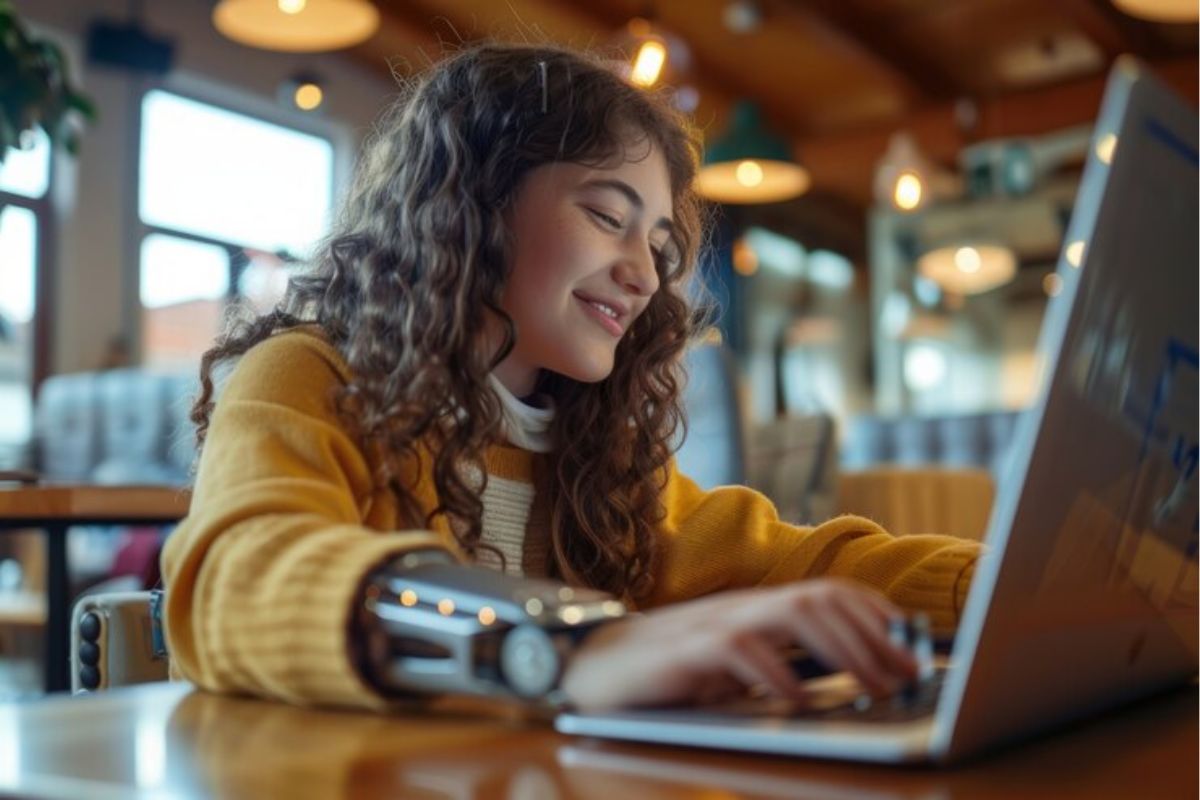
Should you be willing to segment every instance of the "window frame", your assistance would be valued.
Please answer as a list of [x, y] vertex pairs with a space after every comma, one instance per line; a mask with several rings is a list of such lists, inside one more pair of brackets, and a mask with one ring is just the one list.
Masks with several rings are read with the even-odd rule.
[[20, 207], [33, 213], [36, 227], [33, 290], [32, 346], [29, 387], [31, 400], [35, 399], [41, 384], [50, 374], [53, 339], [53, 319], [56, 306], [55, 297], [56, 278], [55, 269], [57, 263], [55, 251], [57, 219], [52, 198], [58, 171], [57, 165], [58, 151], [52, 147], [48, 164], [47, 190], [37, 199], [0, 189], [0, 213], [9, 206]]
[[227, 301], [237, 298], [240, 279], [249, 262], [245, 256], [235, 255], [247, 248], [247, 244], [220, 239], [144, 222], [141, 217], [141, 151], [143, 131], [143, 109], [146, 97], [151, 91], [159, 91], [236, 114], [326, 140], [332, 148], [331, 207], [335, 206], [347, 174], [348, 155], [354, 149], [345, 127], [329, 119], [283, 108], [262, 97], [180, 73], [161, 79], [147, 79], [140, 84], [131, 112], [134, 119], [130, 165], [132, 191], [129, 198], [129, 225], [125, 251], [131, 254], [124, 280], [127, 289], [125, 303], [127, 309], [125, 337], [135, 364], [145, 365], [142, 318], [145, 311], [140, 297], [142, 244], [149, 235], [159, 234], [224, 248], [230, 255]]

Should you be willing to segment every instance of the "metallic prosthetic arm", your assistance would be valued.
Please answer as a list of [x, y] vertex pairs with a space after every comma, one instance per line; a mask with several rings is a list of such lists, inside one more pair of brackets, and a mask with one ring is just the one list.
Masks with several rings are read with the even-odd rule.
[[557, 701], [556, 692], [570, 653], [590, 631], [627, 613], [624, 605], [605, 592], [568, 587], [552, 581], [511, 577], [491, 570], [460, 565], [438, 551], [408, 554], [370, 577], [363, 605], [367, 624], [378, 645], [372, 648], [370, 669], [376, 682], [387, 690], [405, 693], [464, 693]]

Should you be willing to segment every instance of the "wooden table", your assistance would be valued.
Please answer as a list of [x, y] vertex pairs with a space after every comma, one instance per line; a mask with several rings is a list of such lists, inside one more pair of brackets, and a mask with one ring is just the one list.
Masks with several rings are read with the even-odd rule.
[[70, 684], [68, 668], [70, 609], [67, 539], [69, 527], [75, 525], [155, 525], [175, 522], [187, 513], [190, 496], [186, 490], [176, 487], [149, 486], [54, 485], [0, 488], [0, 533], [37, 527], [44, 531], [47, 545], [46, 578], [47, 617], [45, 655], [45, 687], [48, 692], [68, 690]]
[[1055, 735], [1040, 738], [949, 769], [881, 767], [569, 738], [513, 708], [454, 701], [436, 710], [389, 716], [301, 709], [267, 701], [209, 695], [182, 684], [149, 684], [80, 697], [55, 696], [37, 702], [0, 706], [0, 794], [89, 798], [137, 797], [302, 798], [380, 798], [666, 800], [670, 798], [836, 798], [843, 800], [987, 798], [1196, 798], [1198, 788], [1197, 687], [1181, 689]]

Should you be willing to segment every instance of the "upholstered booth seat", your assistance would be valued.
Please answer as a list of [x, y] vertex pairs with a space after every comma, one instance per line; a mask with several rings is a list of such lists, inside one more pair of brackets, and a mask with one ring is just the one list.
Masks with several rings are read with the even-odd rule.
[[191, 424], [187, 416], [197, 383], [191, 375], [158, 374], [137, 369], [120, 369], [97, 373], [81, 373], [51, 376], [43, 383], [36, 404], [35, 466], [47, 482], [91, 482], [109, 484], [169, 484], [186, 482], [194, 455]]

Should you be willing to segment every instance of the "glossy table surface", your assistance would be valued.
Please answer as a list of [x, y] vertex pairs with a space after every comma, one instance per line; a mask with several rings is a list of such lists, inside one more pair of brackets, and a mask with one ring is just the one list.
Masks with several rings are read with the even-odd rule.
[[0, 706], [0, 792], [25, 797], [71, 797], [370, 798], [374, 797], [520, 800], [683, 798], [829, 798], [833, 800], [884, 800], [888, 798], [1066, 798], [1197, 797], [1197, 687], [1191, 686], [948, 769], [880, 767], [571, 738], [557, 734], [546, 723], [512, 707], [451, 700], [432, 710], [395, 715], [308, 710], [271, 702], [206, 694], [181, 683], [130, 687], [92, 696], [60, 696], [30, 703]]
[[143, 521], [176, 520], [187, 514], [191, 493], [184, 487], [123, 485], [110, 486], [82, 484], [72, 485], [0, 486], [0, 524], [18, 520], [29, 522], [79, 522], [96, 523], [109, 520], [131, 523]]

